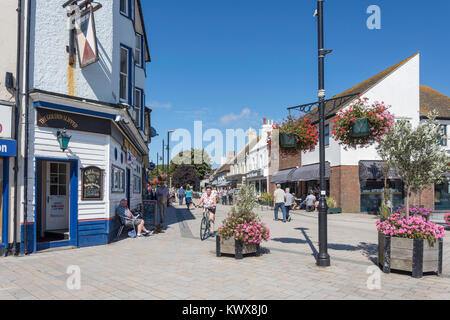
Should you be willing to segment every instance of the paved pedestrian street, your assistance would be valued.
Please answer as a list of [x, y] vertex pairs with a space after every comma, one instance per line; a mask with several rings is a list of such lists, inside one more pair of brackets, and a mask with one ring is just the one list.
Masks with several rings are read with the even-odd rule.
[[[409, 275], [396, 273], [386, 274], [379, 273], [381, 278], [379, 288], [367, 279], [377, 277], [379, 269], [375, 268], [377, 252], [377, 236], [374, 217], [360, 214], [348, 214], [328, 215], [329, 251], [333, 265], [327, 269], [315, 266], [314, 254], [318, 248], [317, 214], [294, 211], [292, 223], [273, 222], [273, 212], [267, 209], [258, 211], [271, 230], [272, 239], [263, 245], [263, 255], [259, 257], [248, 257], [239, 261], [231, 257], [215, 257], [215, 240], [200, 241], [199, 232], [201, 209], [188, 210], [177, 206], [168, 210], [168, 228], [165, 233], [137, 239], [128, 238], [106, 246], [45, 252], [25, 257], [9, 257], [0, 259], [0, 299], [259, 299], [450, 299], [450, 243], [448, 235], [444, 242], [444, 264], [442, 276], [428, 275], [421, 279], [414, 279]], [[217, 223], [222, 221], [230, 207], [219, 206], [217, 212]], [[69, 273], [75, 270], [80, 270], [81, 280], [79, 290]]]

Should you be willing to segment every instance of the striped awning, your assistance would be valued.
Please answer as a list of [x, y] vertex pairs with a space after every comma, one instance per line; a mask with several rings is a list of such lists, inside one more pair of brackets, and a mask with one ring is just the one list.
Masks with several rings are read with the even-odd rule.
[[[313, 165], [308, 165], [295, 169], [295, 170], [292, 174], [291, 181], [295, 182], [304, 181], [310, 181], [319, 180], [320, 178], [320, 164], [311, 164]], [[330, 178], [330, 163], [326, 161], [325, 166], [325, 178], [328, 179]]]
[[296, 170], [296, 168], [290, 169], [282, 170], [275, 173], [271, 178], [271, 182], [272, 184], [276, 184], [290, 182], [292, 181], [291, 178], [292, 173]]

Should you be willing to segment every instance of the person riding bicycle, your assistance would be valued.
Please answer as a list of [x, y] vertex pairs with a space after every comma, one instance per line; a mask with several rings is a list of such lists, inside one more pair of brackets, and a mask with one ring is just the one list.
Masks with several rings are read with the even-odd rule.
[[[212, 232], [211, 238], [216, 236], [216, 232], [214, 230], [214, 224], [216, 208], [216, 198], [214, 194], [212, 193], [212, 189], [209, 185], [206, 189], [206, 193], [203, 194], [197, 204], [197, 208], [203, 205], [204, 210], [207, 210], [210, 222], [210, 229]], [[205, 235], [208, 237], [209, 235], [210, 234]]]

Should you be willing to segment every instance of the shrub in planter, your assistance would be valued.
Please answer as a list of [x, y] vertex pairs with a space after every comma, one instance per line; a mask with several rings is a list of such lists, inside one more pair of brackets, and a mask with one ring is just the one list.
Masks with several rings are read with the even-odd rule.
[[[337, 113], [336, 118], [330, 121], [333, 123], [332, 132], [333, 138], [345, 147], [343, 149], [363, 147], [368, 146], [376, 142], [380, 141], [381, 137], [391, 128], [394, 123], [394, 115], [388, 112], [388, 107], [376, 100], [372, 105], [368, 105], [368, 98], [360, 98], [352, 103], [349, 107]], [[368, 132], [366, 133], [364, 129], [368, 129]]]
[[378, 262], [382, 267], [384, 272], [388, 273], [391, 269], [412, 272], [412, 276], [418, 278], [422, 277], [423, 272], [436, 272], [439, 276], [442, 272], [443, 246], [443, 239], [445, 236], [444, 228], [426, 220], [423, 216], [415, 215], [409, 217], [403, 216], [398, 213], [394, 213], [384, 221], [377, 220], [377, 229], [379, 233], [379, 243]]
[[333, 199], [335, 198], [329, 197], [328, 199], [327, 197], [328, 214], [342, 213], [342, 208], [339, 208], [338, 209], [336, 200]]
[[444, 218], [444, 219], [448, 226], [449, 225], [450, 227], [450, 213], [449, 213], [445, 215]]
[[260, 242], [270, 240], [270, 231], [260, 219], [253, 211], [257, 204], [256, 197], [256, 191], [254, 186], [243, 186], [239, 192], [239, 200], [217, 231], [216, 248], [216, 253], [218, 257], [223, 253], [230, 254], [234, 254], [237, 259], [243, 259], [243, 254], [252, 253], [259, 255], [260, 251]]
[[281, 124], [281, 126], [278, 124], [274, 125], [273, 129], [279, 129], [280, 139], [280, 148], [283, 153], [294, 154], [298, 153], [300, 151], [309, 151], [313, 149], [317, 145], [318, 141], [318, 135], [317, 126], [313, 125], [312, 124], [310, 119], [305, 117], [298, 118], [298, 119], [292, 116], [289, 116], [286, 121]]

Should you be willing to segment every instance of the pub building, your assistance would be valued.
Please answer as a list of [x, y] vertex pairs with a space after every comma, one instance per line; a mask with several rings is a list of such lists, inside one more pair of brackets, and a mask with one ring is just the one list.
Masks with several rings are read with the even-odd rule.
[[[420, 54], [417, 53], [336, 96], [333, 102], [326, 102], [325, 150], [326, 158], [326, 188], [327, 196], [336, 200], [337, 206], [345, 212], [353, 213], [378, 213], [382, 202], [385, 177], [392, 192], [391, 200], [394, 209], [405, 202], [405, 190], [403, 182], [395, 171], [391, 171], [384, 177], [382, 168], [383, 164], [374, 145], [365, 148], [351, 149], [346, 150], [336, 141], [331, 137], [330, 122], [339, 110], [345, 109], [354, 99], [339, 99], [339, 97], [349, 97], [359, 98], [360, 95], [369, 98], [369, 104], [380, 100], [392, 106], [389, 111], [395, 115], [395, 120], [406, 120], [416, 125], [425, 118], [429, 111], [434, 110], [438, 112], [437, 120], [441, 123], [443, 135], [447, 135], [447, 127], [450, 123], [450, 98], [426, 86], [420, 84]], [[279, 154], [279, 170], [272, 173], [270, 179], [272, 193], [276, 183], [281, 183], [283, 187], [289, 187], [296, 192], [297, 198], [312, 190], [319, 195], [319, 149], [317, 146], [314, 150], [294, 155]], [[421, 193], [416, 195], [417, 204], [431, 209], [436, 212], [450, 210], [450, 195], [449, 182], [445, 180], [443, 184], [429, 186]], [[307, 115], [312, 120], [314, 124], [318, 124], [318, 109], [316, 108]], [[449, 152], [448, 138], [441, 141], [443, 147]], [[450, 173], [445, 173], [445, 177], [450, 177]]]
[[[115, 240], [119, 226], [115, 211], [121, 199], [128, 199], [128, 205], [132, 210], [142, 205], [146, 170], [149, 166], [149, 144], [155, 131], [151, 126], [151, 110], [145, 106], [146, 63], [151, 61], [140, 0], [120, 1], [80, 1], [74, 0], [63, 3], [59, 1], [38, 1], [30, 8], [33, 21], [29, 56], [28, 127], [26, 150], [27, 183], [23, 201], [25, 208], [21, 216], [23, 252], [30, 253], [57, 247], [83, 247], [107, 244]], [[80, 7], [84, 22], [67, 31], [67, 25], [77, 11], [68, 6]]]

